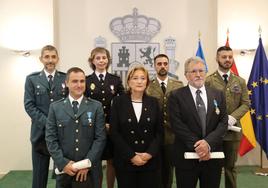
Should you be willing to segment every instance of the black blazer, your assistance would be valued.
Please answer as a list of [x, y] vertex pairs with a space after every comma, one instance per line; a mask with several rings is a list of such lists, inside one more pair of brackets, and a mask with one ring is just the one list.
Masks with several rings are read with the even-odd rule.
[[[168, 106], [170, 117], [171, 126], [175, 134], [174, 151], [174, 162], [176, 167], [189, 169], [195, 165], [199, 164], [198, 160], [188, 160], [184, 159], [184, 152], [194, 152], [194, 145], [198, 140], [205, 139], [211, 147], [211, 152], [216, 151], [222, 151], [222, 142], [223, 138], [227, 131], [228, 117], [226, 111], [226, 104], [224, 96], [222, 92], [208, 87], [206, 87], [207, 97], [208, 103], [207, 107], [206, 128], [206, 136], [202, 139], [202, 133], [201, 124], [196, 108], [195, 103], [190, 90], [189, 86], [187, 86], [173, 91], [170, 95], [168, 103]], [[207, 161], [210, 163], [218, 164], [219, 160], [213, 160], [215, 159]], [[218, 115], [216, 111], [217, 106], [220, 112]]]
[[[157, 99], [153, 97], [148, 96], [144, 94], [142, 102], [142, 111], [141, 116], [139, 122], [137, 122], [133, 106], [132, 105], [130, 94], [126, 94], [121, 96], [114, 98], [111, 110], [111, 117], [110, 121], [111, 131], [111, 138], [114, 144], [114, 163], [115, 167], [121, 170], [137, 171], [142, 170], [152, 170], [158, 168], [160, 164], [159, 157], [159, 148], [161, 143], [163, 139], [163, 130], [161, 124], [161, 115]], [[154, 156], [144, 165], [139, 167], [132, 164], [130, 160], [135, 156], [135, 152], [146, 152]]]
[[106, 123], [109, 123], [110, 115], [110, 108], [112, 99], [116, 96], [120, 95], [124, 93], [124, 88], [121, 80], [118, 76], [111, 74], [107, 72], [104, 81], [104, 85], [101, 85], [101, 84], [98, 78], [94, 72], [86, 78], [86, 89], [85, 96], [89, 97], [96, 100], [100, 101], [102, 104], [105, 115]]

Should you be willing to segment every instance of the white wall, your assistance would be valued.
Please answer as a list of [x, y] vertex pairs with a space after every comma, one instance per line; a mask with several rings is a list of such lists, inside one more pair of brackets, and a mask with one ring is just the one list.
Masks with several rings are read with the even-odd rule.
[[[109, 1], [103, 0], [96, 1], [92, 0], [82, 0], [78, 3], [74, 1], [58, 0], [56, 9], [57, 11], [56, 19], [57, 25], [56, 34], [58, 38], [56, 40], [61, 53], [62, 62], [61, 67], [66, 70], [71, 66], [78, 65], [85, 69], [88, 74], [90, 72], [87, 61], [90, 52], [94, 46], [94, 39], [101, 35], [107, 39], [107, 48], [110, 49], [112, 42], [119, 42], [119, 39], [110, 31], [109, 24], [112, 19], [116, 17], [121, 17], [128, 14], [132, 14], [133, 8], [137, 7], [139, 15], [141, 14], [158, 19], [161, 23], [162, 27], [160, 32], [153, 38], [151, 42], [159, 42], [161, 46], [161, 52], [164, 52], [164, 39], [170, 36], [175, 37], [177, 41], [176, 58], [182, 66], [186, 58], [195, 55], [197, 49], [198, 35], [199, 30], [202, 35], [202, 42], [207, 61], [209, 62], [213, 61], [216, 45], [217, 28], [216, 1], [212, 0], [194, 1], [196, 0], [171, 0], [167, 1], [141, 0], [113, 0]], [[183, 65], [178, 72], [181, 78], [185, 81], [183, 74]]]
[[[169, 36], [175, 37], [177, 41], [176, 59], [182, 63], [178, 73], [183, 79], [183, 64], [186, 58], [195, 54], [197, 47], [198, 33], [200, 29], [203, 48], [208, 63], [210, 73], [218, 67], [215, 61], [215, 53], [217, 46], [225, 44], [227, 27], [230, 27], [230, 45], [235, 47], [241, 33], [248, 31], [252, 34], [242, 40], [247, 45], [249, 40], [253, 39], [255, 49], [258, 41], [258, 27], [260, 23], [263, 30], [263, 42], [267, 50], [268, 36], [268, 24], [264, 22], [268, 17], [265, 9], [267, 5], [266, 0], [246, 1], [239, 0], [235, 1], [227, 0], [204, 0], [200, 1], [192, 0], [171, 0], [167, 1], [141, 0], [98, 0], [81, 0], [77, 1], [67, 0], [24, 0], [0, 0], [0, 16], [0, 73], [2, 77], [0, 99], [1, 111], [0, 116], [1, 120], [0, 145], [1, 152], [0, 159], [0, 174], [12, 170], [20, 170], [31, 169], [31, 150], [29, 138], [30, 128], [30, 120], [23, 108], [23, 97], [25, 76], [31, 72], [40, 70], [42, 66], [39, 62], [38, 57], [42, 46], [53, 42], [55, 35], [55, 44], [59, 49], [61, 61], [60, 69], [65, 71], [72, 66], [79, 66], [90, 73], [87, 62], [90, 51], [93, 47], [94, 38], [101, 35], [107, 39], [109, 49], [112, 42], [120, 42], [109, 30], [109, 23], [113, 18], [132, 13], [134, 7], [138, 8], [140, 14], [156, 18], [161, 22], [162, 26], [160, 33], [155, 36], [151, 42], [159, 42], [164, 53], [163, 40]], [[245, 76], [251, 67], [252, 59], [246, 60], [237, 57], [238, 70], [246, 66]], [[247, 160], [241, 162], [247, 164], [258, 164], [258, 149], [247, 155]], [[14, 53], [11, 49], [15, 50], [28, 49], [32, 50], [32, 56], [26, 58]], [[239, 23], [250, 23], [251, 25], [235, 34], [235, 28], [242, 28]], [[256, 30], [251, 30], [256, 24]], [[256, 158], [248, 156], [253, 154]], [[235, 19], [237, 23], [232, 24]]]
[[[217, 24], [218, 32], [218, 45], [224, 45], [226, 41], [226, 34], [227, 28], [229, 28], [230, 34], [230, 45], [235, 51], [235, 60], [239, 74], [245, 79], [248, 80], [250, 73], [255, 54], [255, 52], [244, 56], [240, 56], [240, 49], [256, 49], [258, 45], [259, 37], [259, 27], [260, 25], [262, 30], [261, 34], [263, 43], [267, 54], [268, 52], [268, 26], [267, 22], [268, 18], [268, 14], [267, 9], [268, 5], [268, 1], [264, 0], [257, 0], [253, 1], [249, 0], [218, 0], [218, 26]], [[238, 164], [260, 165], [260, 150], [259, 146], [241, 158], [239, 156]], [[268, 165], [268, 161], [264, 154], [263, 157], [263, 164], [266, 168]]]
[[[0, 104], [1, 108], [0, 117], [1, 121], [0, 126], [0, 174], [8, 172], [10, 170], [18, 170], [31, 169], [31, 150], [29, 138], [30, 132], [30, 120], [24, 110], [23, 103], [24, 87], [24, 83], [26, 75], [34, 71], [40, 70], [42, 66], [38, 59], [39, 50], [44, 44], [53, 43], [53, 5], [52, 0], [27, 0], [23, 1], [19, 0], [0, 0], [0, 10], [1, 14], [0, 19], [0, 57], [1, 61], [0, 66], [0, 72], [1, 78], [0, 86], [1, 90], [0, 97]], [[17, 54], [12, 50], [24, 50], [22, 49], [33, 50], [31, 56], [27, 58]]]

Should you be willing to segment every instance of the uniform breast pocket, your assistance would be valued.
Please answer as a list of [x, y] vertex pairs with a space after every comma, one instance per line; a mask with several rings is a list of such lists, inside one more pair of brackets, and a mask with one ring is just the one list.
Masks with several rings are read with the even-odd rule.
[[83, 119], [82, 122], [82, 131], [81, 135], [82, 133], [82, 138], [85, 138], [86, 139], [91, 137], [92, 136], [94, 131], [93, 132], [94, 128], [93, 123], [91, 119]]
[[44, 88], [38, 85], [36, 88], [35, 92], [36, 102], [38, 104], [44, 104], [46, 101], [45, 97], [46, 98], [48, 94], [47, 95], [47, 90]]
[[65, 128], [68, 123], [67, 121], [59, 121], [57, 122], [58, 134], [61, 140], [64, 138], [65, 134], [64, 132], [67, 131], [65, 129], [67, 128]]

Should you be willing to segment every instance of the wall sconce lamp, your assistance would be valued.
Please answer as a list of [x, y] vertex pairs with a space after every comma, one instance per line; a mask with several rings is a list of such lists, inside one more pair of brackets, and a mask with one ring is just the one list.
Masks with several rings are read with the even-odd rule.
[[240, 50], [240, 55], [242, 56], [249, 55], [255, 52], [257, 50], [255, 49], [244, 49]]
[[22, 56], [27, 57], [28, 57], [32, 54], [31, 53], [30, 51], [22, 50], [14, 50], [15, 53]]

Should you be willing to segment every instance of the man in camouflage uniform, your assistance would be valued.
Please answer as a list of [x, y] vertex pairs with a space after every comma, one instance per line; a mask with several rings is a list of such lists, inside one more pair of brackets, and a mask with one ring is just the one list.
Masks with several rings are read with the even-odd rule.
[[169, 59], [167, 55], [163, 54], [158, 54], [154, 59], [154, 66], [156, 73], [156, 77], [152, 80], [151, 80], [149, 85], [147, 89], [147, 94], [155, 97], [158, 99], [160, 107], [162, 111], [163, 116], [164, 136], [164, 144], [162, 148], [161, 147], [162, 163], [161, 173], [162, 179], [162, 183], [161, 188], [171, 188], [173, 180], [173, 173], [174, 169], [171, 163], [172, 145], [174, 141], [174, 135], [169, 124], [167, 109], [167, 105], [168, 97], [171, 91], [175, 89], [179, 88], [183, 86], [183, 82], [168, 77], [169, 63]]
[[228, 131], [224, 138], [224, 148], [225, 158], [224, 162], [225, 182], [225, 188], [237, 188], [236, 179], [236, 173], [237, 175], [235, 164], [237, 160], [237, 153], [240, 141], [241, 136], [241, 132], [236, 132], [232, 130], [233, 126], [241, 127], [240, 123], [240, 119], [249, 109], [249, 100], [247, 87], [244, 79], [232, 73], [230, 70], [234, 61], [233, 58], [233, 50], [229, 47], [223, 46], [217, 49], [217, 55], [216, 59], [219, 65], [218, 70], [206, 78], [206, 85], [213, 87], [224, 92], [225, 93], [227, 110], [228, 116]]

